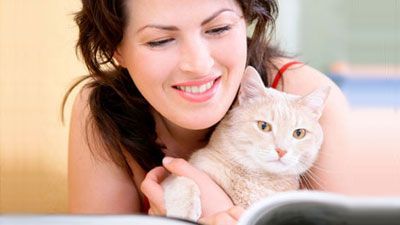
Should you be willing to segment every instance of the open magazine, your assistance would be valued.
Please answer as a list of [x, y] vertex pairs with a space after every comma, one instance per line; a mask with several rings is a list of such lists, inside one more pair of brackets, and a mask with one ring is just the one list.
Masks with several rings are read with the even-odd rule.
[[[241, 218], [237, 225], [400, 225], [400, 196], [391, 198], [350, 197], [334, 194], [310, 191], [298, 191], [292, 192], [280, 193], [262, 200], [250, 207]], [[161, 217], [139, 215], [113, 216], [100, 216], [56, 215], [0, 215], [0, 225], [191, 225], [197, 224], [189, 221]]]
[[294, 191], [292, 192], [280, 193], [260, 201], [248, 209], [241, 218], [238, 225], [333, 225], [400, 225], [400, 196], [390, 198], [388, 197], [383, 198], [365, 197], [351, 197], [342, 195], [311, 191]]

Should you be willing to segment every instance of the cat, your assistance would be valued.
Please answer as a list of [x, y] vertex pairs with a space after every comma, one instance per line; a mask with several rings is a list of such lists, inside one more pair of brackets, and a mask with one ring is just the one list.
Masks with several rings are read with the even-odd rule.
[[[245, 70], [237, 98], [232, 108], [220, 122], [211, 136], [207, 146], [194, 152], [189, 160], [192, 165], [204, 171], [225, 191], [235, 204], [247, 208], [253, 203], [274, 193], [299, 189], [300, 175], [308, 170], [316, 159], [323, 140], [323, 131], [318, 121], [320, 117], [329, 92], [329, 87], [318, 88], [306, 96], [296, 96], [265, 87], [257, 71], [249, 66]], [[200, 218], [201, 214], [200, 192], [196, 184], [188, 178], [170, 175], [162, 184], [164, 191], [164, 200], [167, 216], [183, 218], [196, 221]]]

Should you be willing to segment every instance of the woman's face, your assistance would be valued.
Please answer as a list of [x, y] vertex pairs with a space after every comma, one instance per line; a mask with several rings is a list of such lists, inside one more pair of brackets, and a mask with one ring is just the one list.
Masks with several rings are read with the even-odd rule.
[[233, 101], [239, 86], [246, 63], [246, 24], [240, 8], [234, 0], [127, 0], [128, 19], [124, 37], [116, 52], [115, 56], [121, 65], [127, 68], [135, 84], [147, 101], [164, 117], [170, 122], [183, 128], [196, 130], [208, 128], [215, 124], [225, 115]]

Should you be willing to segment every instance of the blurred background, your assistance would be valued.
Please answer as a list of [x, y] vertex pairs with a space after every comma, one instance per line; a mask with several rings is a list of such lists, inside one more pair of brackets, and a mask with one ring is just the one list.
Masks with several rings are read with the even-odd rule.
[[[86, 73], [84, 66], [75, 55], [74, 45], [77, 38], [77, 30], [73, 20], [73, 15], [80, 7], [80, 0], [0, 0], [0, 213], [67, 213], [67, 147], [69, 115], [72, 96], [67, 104], [65, 125], [61, 124], [60, 109], [63, 96], [75, 78]], [[326, 0], [322, 1], [302, 0], [280, 0], [280, 15], [277, 25], [276, 40], [286, 51], [295, 55], [304, 62], [320, 70], [332, 78], [340, 87], [348, 98], [351, 108], [351, 137], [355, 160], [352, 170], [359, 171], [360, 176], [354, 178], [354, 182], [365, 182], [364, 194], [379, 195], [379, 191], [368, 187], [372, 174], [362, 174], [363, 168], [374, 167], [378, 177], [374, 177], [373, 182], [383, 180], [400, 179], [400, 142], [398, 136], [400, 132], [400, 0]], [[376, 159], [373, 164], [365, 164], [368, 152], [380, 151], [385, 160]], [[400, 187], [389, 186], [384, 190], [388, 193], [395, 193]], [[398, 171], [387, 173], [388, 168], [398, 168]]]

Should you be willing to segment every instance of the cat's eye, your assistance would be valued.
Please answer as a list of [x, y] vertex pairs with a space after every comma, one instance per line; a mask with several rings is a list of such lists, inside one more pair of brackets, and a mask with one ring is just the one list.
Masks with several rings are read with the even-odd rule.
[[301, 139], [304, 138], [307, 132], [305, 129], [296, 129], [293, 133], [293, 137], [297, 139]]
[[264, 121], [259, 121], [257, 122], [259, 129], [261, 129], [263, 131], [268, 132], [272, 130], [272, 126], [268, 123]]

